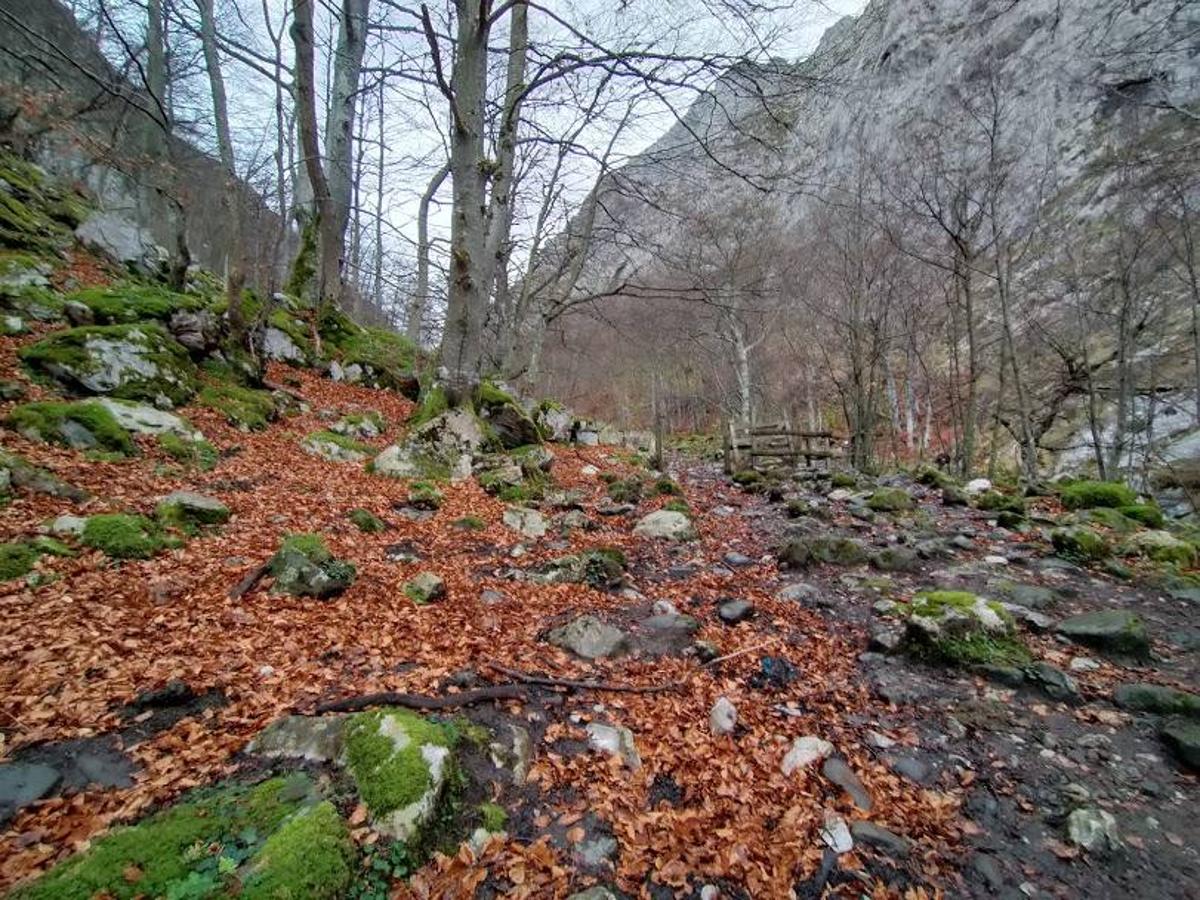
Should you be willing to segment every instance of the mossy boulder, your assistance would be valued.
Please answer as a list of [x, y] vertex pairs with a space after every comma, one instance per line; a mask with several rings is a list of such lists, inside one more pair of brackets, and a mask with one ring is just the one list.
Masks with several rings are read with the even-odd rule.
[[24, 576], [32, 570], [40, 554], [30, 542], [10, 542], [0, 544], [0, 581], [9, 581]]
[[369, 411], [365, 413], [354, 413], [346, 415], [330, 426], [329, 430], [338, 434], [358, 440], [372, 440], [381, 436], [385, 428], [385, 422], [383, 417], [378, 411]]
[[1130, 683], [1119, 685], [1114, 691], [1114, 702], [1123, 709], [1167, 715], [1179, 715], [1200, 718], [1200, 695], [1164, 686], [1147, 683]]
[[1131, 536], [1127, 543], [1127, 549], [1131, 552], [1158, 562], [1171, 564], [1186, 568], [1196, 564], [1198, 555], [1196, 545], [1165, 530], [1150, 530]]
[[643, 490], [643, 484], [640, 478], [632, 477], [617, 479], [608, 484], [607, 491], [609, 498], [616, 503], [631, 504], [635, 505], [640, 502]]
[[301, 446], [306, 452], [332, 462], [362, 462], [373, 455], [374, 448], [350, 437], [330, 431], [319, 431], [310, 434], [303, 439]]
[[394, 839], [407, 842], [419, 841], [422, 828], [433, 820], [445, 795], [455, 764], [453, 753], [457, 738], [454, 731], [407, 710], [390, 709], [351, 716], [346, 725], [345, 736], [346, 767], [354, 781], [356, 790], [368, 809], [373, 828]]
[[1030, 654], [1016, 636], [1013, 620], [1000, 604], [966, 591], [934, 590], [917, 593], [907, 608], [900, 607], [906, 622], [905, 643], [910, 651], [956, 665], [979, 666], [1015, 666], [1029, 662]]
[[407, 505], [415, 509], [434, 511], [441, 507], [445, 499], [444, 493], [433, 483], [429, 481], [415, 481], [410, 484], [407, 496]]
[[58, 186], [37, 166], [9, 153], [1, 153], [0, 158], [0, 180], [6, 187], [0, 191], [0, 245], [27, 251], [52, 252], [71, 244], [71, 230], [87, 215], [87, 204], [78, 194]]
[[790, 568], [801, 569], [820, 564], [830, 564], [848, 567], [862, 565], [868, 562], [869, 556], [867, 549], [861, 542], [851, 538], [835, 536], [818, 536], [791, 539], [777, 553], [781, 564]]
[[158, 523], [141, 515], [123, 514], [103, 514], [88, 517], [79, 539], [83, 545], [98, 550], [113, 559], [143, 559], [151, 557], [163, 549], [176, 543], [166, 534]]
[[14, 408], [8, 418], [9, 426], [31, 440], [58, 443], [73, 449], [95, 450], [129, 456], [136, 453], [136, 447], [128, 431], [120, 425], [110, 410], [97, 401], [75, 402], [41, 402], [25, 404]]
[[1183, 718], [1177, 718], [1165, 721], [1160, 730], [1160, 737], [1182, 763], [1193, 770], [1200, 771], [1200, 722]]
[[218, 450], [206, 440], [185, 438], [170, 432], [159, 435], [158, 440], [159, 447], [171, 458], [184, 465], [207, 471], [215, 467], [220, 457]]
[[186, 402], [198, 390], [197, 371], [187, 351], [158, 324], [139, 323], [134, 325], [86, 326], [57, 332], [23, 349], [19, 354], [26, 366], [37, 375], [50, 378], [72, 393], [108, 395], [121, 398], [176, 405]]
[[1024, 498], [1014, 495], [1006, 494], [996, 491], [985, 491], [975, 496], [973, 503], [976, 508], [984, 511], [997, 512], [1006, 511], [1019, 514], [1023, 516], [1026, 511]]
[[672, 541], [691, 541], [697, 538], [697, 531], [689, 515], [679, 511], [660, 509], [643, 517], [634, 528], [634, 533], [639, 536], [654, 539], [664, 539]]
[[1060, 495], [1064, 506], [1069, 509], [1089, 509], [1099, 507], [1117, 508], [1134, 505], [1137, 499], [1136, 492], [1126, 485], [1117, 482], [1103, 481], [1077, 481], [1061, 487]]
[[1117, 655], [1148, 659], [1150, 652], [1150, 642], [1143, 623], [1135, 614], [1127, 610], [1107, 609], [1073, 616], [1060, 622], [1056, 627], [1056, 632], [1074, 642]]
[[420, 385], [413, 371], [418, 353], [416, 346], [406, 336], [383, 328], [357, 325], [344, 316], [336, 319], [326, 312], [320, 323], [322, 336], [326, 343], [325, 349], [342, 371], [344, 380], [361, 382], [369, 386], [394, 390], [411, 400], [418, 400]]
[[285, 897], [331, 900], [345, 896], [352, 879], [355, 852], [346, 827], [331, 803], [317, 801], [313, 784], [303, 775], [274, 778], [255, 786], [234, 785], [203, 790], [133, 826], [116, 829], [94, 841], [90, 849], [63, 862], [42, 877], [10, 894], [14, 900], [89, 900], [101, 896], [124, 900], [139, 898], [250, 898], [254, 900], [278, 900]]
[[472, 411], [463, 409], [446, 409], [411, 430], [403, 442], [386, 448], [376, 456], [372, 463], [372, 471], [385, 476], [403, 478], [418, 478], [430, 480], [462, 479], [470, 476], [474, 460], [484, 446], [486, 438], [482, 422]]
[[0, 448], [0, 502], [9, 497], [14, 487], [28, 491], [80, 502], [90, 497], [87, 492], [64, 482], [50, 471], [34, 466], [16, 454]]
[[733, 473], [731, 477], [733, 482], [743, 487], [754, 487], [761, 483], [763, 479], [761, 473], [753, 469], [743, 469]]
[[417, 605], [426, 605], [442, 599], [446, 593], [446, 587], [443, 579], [434, 572], [420, 572], [404, 585], [404, 594]]
[[581, 553], [559, 557], [537, 566], [530, 575], [533, 580], [542, 583], [578, 583], [585, 584], [600, 590], [611, 590], [621, 587], [625, 582], [624, 574], [626, 559], [624, 553], [617, 548], [594, 548]]
[[503, 448], [508, 449], [542, 443], [542, 433], [530, 415], [512, 395], [494, 383], [485, 381], [480, 387], [478, 393], [478, 411], [480, 417], [486, 425], [490, 436]]
[[180, 490], [166, 495], [157, 506], [156, 513], [160, 520], [169, 524], [189, 529], [222, 524], [228, 521], [231, 513], [227, 506], [215, 498], [195, 492]]
[[1118, 511], [1127, 518], [1150, 528], [1162, 528], [1165, 522], [1165, 517], [1161, 508], [1153, 503], [1139, 503], [1120, 507]]
[[195, 311], [203, 308], [204, 303], [201, 297], [176, 293], [160, 286], [130, 283], [108, 287], [87, 289], [74, 292], [67, 297], [67, 301], [81, 303], [89, 309], [96, 324], [127, 324], [152, 320], [166, 321], [177, 311]]
[[319, 534], [294, 534], [288, 536], [270, 562], [270, 573], [276, 578], [272, 592], [326, 599], [344, 592], [354, 581], [356, 570], [353, 564], [334, 558]]
[[224, 414], [228, 423], [243, 430], [256, 431], [265, 429], [278, 415], [277, 405], [272, 395], [268, 392], [226, 383], [218, 383], [204, 386], [196, 400], [198, 404], [215, 410]]
[[1135, 521], [1127, 517], [1118, 509], [1111, 507], [1098, 507], [1093, 509], [1082, 510], [1076, 515], [1079, 521], [1102, 526], [1120, 534], [1127, 534], [1135, 530], [1139, 526]]
[[1051, 533], [1051, 542], [1057, 554], [1065, 558], [1080, 562], [1092, 562], [1104, 559], [1111, 555], [1111, 549], [1107, 541], [1099, 534], [1093, 530], [1084, 526], [1072, 526], [1055, 530]]
[[912, 497], [903, 488], [880, 488], [873, 492], [866, 503], [870, 509], [883, 512], [893, 512], [911, 510], [915, 505]]

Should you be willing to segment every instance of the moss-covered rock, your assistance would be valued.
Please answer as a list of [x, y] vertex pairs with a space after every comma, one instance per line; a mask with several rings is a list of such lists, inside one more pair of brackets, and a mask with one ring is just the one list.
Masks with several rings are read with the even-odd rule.
[[1117, 508], [1134, 505], [1137, 499], [1136, 492], [1124, 484], [1106, 481], [1077, 481], [1063, 486], [1060, 494], [1063, 505], [1069, 509], [1087, 509], [1099, 507]]
[[643, 485], [641, 479], [634, 476], [614, 480], [608, 485], [607, 492], [610, 499], [617, 503], [636, 504], [642, 499]]
[[357, 571], [353, 564], [334, 558], [319, 534], [294, 534], [287, 537], [270, 562], [270, 572], [275, 578], [273, 592], [324, 599], [340, 594], [352, 584]]
[[1110, 529], [1120, 534], [1126, 534], [1135, 530], [1138, 526], [1136, 522], [1126, 516], [1118, 509], [1111, 507], [1099, 507], [1080, 511], [1077, 516], [1080, 521], [1102, 526]]
[[11, 542], [0, 544], [0, 581], [9, 581], [23, 576], [32, 570], [40, 555], [36, 549], [28, 542]]
[[627, 563], [624, 553], [617, 547], [602, 547], [588, 550], [582, 553], [559, 557], [537, 567], [532, 574], [534, 580], [544, 583], [582, 583], [601, 590], [609, 590], [621, 587], [624, 583], [624, 573]]
[[1086, 563], [1105, 559], [1112, 553], [1107, 541], [1100, 535], [1091, 529], [1081, 525], [1054, 530], [1051, 535], [1052, 544], [1057, 554], [1068, 559]]
[[1056, 632], [1074, 642], [1118, 655], [1140, 658], [1148, 658], [1150, 651], [1150, 642], [1143, 623], [1133, 612], [1120, 609], [1106, 609], [1073, 616], [1060, 622], [1056, 627]]
[[98, 550], [113, 559], [146, 559], [174, 543], [156, 522], [143, 516], [126, 514], [103, 514], [88, 517], [80, 537], [81, 543], [90, 548]]
[[168, 431], [158, 436], [158, 442], [161, 449], [174, 460], [188, 466], [207, 471], [215, 467], [219, 460], [219, 451], [205, 439], [190, 439]]
[[367, 510], [362, 508], [355, 508], [347, 515], [351, 522], [361, 531], [365, 533], [378, 533], [386, 530], [387, 526], [385, 522]]
[[908, 649], [918, 655], [932, 657], [949, 664], [971, 666], [1018, 666], [1030, 661], [1030, 653], [1017, 637], [1012, 618], [999, 604], [965, 591], [935, 590], [917, 593], [907, 608], [897, 607], [906, 617], [905, 643]]
[[441, 599], [445, 596], [446, 592], [445, 584], [442, 578], [433, 572], [421, 572], [404, 584], [404, 594], [417, 605], [425, 605]]
[[1198, 557], [1197, 548], [1192, 542], [1178, 537], [1165, 530], [1150, 530], [1131, 536], [1127, 543], [1127, 549], [1131, 552], [1158, 562], [1171, 564], [1186, 568], [1195, 565]]
[[92, 288], [74, 292], [67, 297], [68, 301], [81, 303], [89, 308], [96, 324], [125, 324], [155, 320], [167, 320], [175, 312], [200, 310], [204, 305], [203, 299], [197, 296], [176, 293], [160, 286], [130, 283], [103, 288]]
[[49, 471], [32, 465], [17, 454], [0, 448], [0, 502], [8, 498], [13, 487], [77, 502], [81, 502], [89, 497], [87, 492], [64, 482]]
[[901, 488], [880, 488], [873, 492], [867, 502], [868, 507], [875, 511], [890, 512], [903, 511], [912, 509], [915, 504], [908, 492]]
[[230, 511], [227, 506], [215, 498], [189, 491], [176, 491], [164, 497], [157, 506], [156, 515], [164, 523], [187, 529], [223, 524], [230, 518]]
[[301, 443], [302, 448], [307, 452], [333, 462], [361, 462], [374, 454], [374, 448], [350, 437], [330, 431], [319, 431], [307, 435]]
[[347, 768], [377, 830], [395, 839], [408, 842], [420, 840], [421, 829], [435, 817], [455, 762], [452, 753], [456, 740], [455, 732], [409, 711], [395, 709], [358, 714], [347, 723], [345, 750]]
[[1160, 685], [1148, 683], [1128, 683], [1117, 686], [1113, 694], [1115, 703], [1123, 709], [1167, 715], [1179, 715], [1200, 718], [1200, 695]]
[[19, 355], [33, 373], [54, 380], [71, 393], [98, 394], [157, 403], [166, 402], [177, 405], [187, 401], [198, 390], [197, 371], [187, 351], [158, 324], [139, 323], [135, 325], [87, 326], [57, 332], [23, 349]]
[[485, 381], [480, 387], [478, 393], [478, 406], [479, 416], [486, 425], [490, 437], [502, 447], [508, 449], [541, 443], [542, 433], [532, 418], [515, 398], [494, 383]]
[[418, 349], [406, 336], [383, 328], [359, 326], [341, 316], [335, 320], [327, 312], [321, 319], [321, 331], [327, 350], [347, 376], [349, 381], [360, 381], [371, 386], [392, 389], [413, 400], [418, 398], [420, 387], [414, 372]]
[[861, 542], [851, 538], [835, 536], [817, 536], [789, 540], [777, 553], [781, 565], [799, 569], [805, 568], [818, 564], [831, 564], [849, 567], [865, 564], [869, 558], [868, 550]]
[[1166, 519], [1160, 507], [1153, 503], [1139, 503], [1120, 507], [1119, 512], [1124, 516], [1129, 519], [1151, 528], [1162, 528]]
[[0, 179], [7, 187], [0, 191], [0, 245], [36, 252], [53, 252], [71, 243], [71, 231], [87, 213], [87, 206], [82, 197], [70, 190], [58, 186], [37, 166], [9, 153], [1, 153], [0, 158]]
[[96, 450], [124, 455], [134, 455], [137, 449], [129, 433], [120, 425], [112, 413], [98, 401], [75, 402], [43, 402], [24, 404], [13, 409], [8, 418], [8, 424], [29, 439], [57, 443], [79, 450]]
[[383, 417], [378, 411], [369, 411], [365, 413], [354, 413], [346, 415], [330, 426], [329, 430], [341, 435], [358, 440], [372, 440], [381, 436], [385, 428], [385, 422]]
[[304, 775], [287, 779], [274, 778], [252, 787], [239, 785], [203, 790], [131, 827], [118, 828], [96, 840], [90, 849], [63, 862], [37, 880], [12, 892], [12, 900], [92, 900], [100, 896], [123, 900], [138, 898], [254, 898], [260, 900], [301, 897], [328, 900], [344, 896], [351, 880], [353, 851], [346, 828], [329, 803], [314, 803], [313, 786]]
[[257, 431], [265, 429], [278, 415], [276, 402], [270, 393], [227, 383], [219, 383], [204, 386], [197, 397], [197, 404], [222, 412], [230, 424], [244, 430]]
[[996, 491], [985, 491], [974, 497], [974, 506], [981, 510], [995, 512], [1006, 511], [1016, 513], [1023, 516], [1026, 511], [1024, 498], [1015, 495], [1007, 494]]
[[444, 501], [444, 494], [434, 483], [427, 481], [415, 481], [409, 487], [407, 498], [407, 503], [411, 508], [433, 511], [439, 509]]

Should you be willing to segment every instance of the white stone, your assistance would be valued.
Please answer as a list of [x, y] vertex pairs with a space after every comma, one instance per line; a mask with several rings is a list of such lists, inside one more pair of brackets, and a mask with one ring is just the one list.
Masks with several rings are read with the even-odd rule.
[[86, 519], [84, 518], [71, 515], [61, 515], [51, 522], [49, 528], [52, 533], [62, 535], [81, 535], [86, 524]]
[[301, 350], [287, 333], [280, 329], [268, 326], [263, 333], [262, 346], [263, 352], [270, 360], [303, 362], [304, 355]]
[[833, 752], [834, 748], [832, 744], [816, 736], [804, 736], [795, 739], [791, 747], [782, 760], [782, 770], [785, 775], [790, 775], [800, 769], [804, 769], [829, 757]]
[[850, 499], [854, 496], [854, 492], [848, 489], [842, 488], [832, 490], [832, 491], [825, 496], [831, 501], [846, 501]]
[[726, 696], [721, 696], [715, 702], [710, 713], [710, 730], [714, 736], [719, 736], [733, 733], [737, 723], [737, 711], [732, 702]]
[[593, 477], [599, 474], [599, 469], [595, 466], [588, 464], [580, 468], [580, 474], [586, 477]]
[[696, 538], [696, 530], [690, 518], [685, 514], [670, 510], [658, 510], [648, 514], [639, 521], [633, 530], [635, 534], [642, 537], [657, 538], [678, 541], [692, 540]]
[[522, 507], [510, 506], [505, 509], [502, 518], [503, 524], [509, 528], [527, 537], [536, 539], [544, 536], [547, 530], [547, 523], [541, 513], [535, 510]]
[[1009, 561], [1006, 557], [999, 555], [988, 555], [983, 558], [983, 562], [988, 565], [1003, 566], [1008, 565]]
[[654, 602], [652, 609], [652, 613], [657, 616], [666, 615], [679, 615], [679, 609], [670, 601], [661, 599]]
[[641, 761], [632, 732], [628, 728], [611, 726], [598, 723], [589, 723], [587, 727], [589, 747], [595, 751], [620, 757], [628, 767], [635, 770], [640, 768]]
[[980, 494], [992, 490], [993, 484], [988, 478], [977, 478], [968, 482], [964, 487], [964, 491], [969, 495]]
[[853, 849], [854, 843], [848, 825], [842, 817], [827, 812], [821, 832], [821, 836], [823, 843], [837, 854], [847, 853]]
[[100, 398], [96, 400], [111, 413], [121, 427], [134, 433], [157, 435], [165, 433], [173, 433], [194, 440], [203, 439], [203, 435], [181, 417], [146, 404], [110, 398]]

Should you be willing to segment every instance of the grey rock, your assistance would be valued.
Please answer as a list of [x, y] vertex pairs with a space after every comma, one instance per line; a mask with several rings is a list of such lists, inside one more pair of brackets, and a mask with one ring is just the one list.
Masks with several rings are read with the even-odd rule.
[[361, 463], [368, 458], [368, 453], [353, 447], [345, 446], [338, 442], [318, 434], [309, 436], [302, 441], [301, 446], [304, 451], [331, 462]]
[[219, 346], [221, 338], [221, 328], [216, 316], [209, 310], [180, 310], [172, 313], [167, 323], [168, 330], [177, 341], [192, 353], [201, 354], [214, 350]]
[[111, 413], [121, 427], [132, 433], [154, 435], [172, 433], [191, 440], [200, 439], [204, 436], [181, 417], [148, 404], [104, 397], [97, 401]]
[[743, 554], [730, 551], [723, 556], [723, 560], [726, 565], [733, 567], [745, 567], [755, 564], [756, 560]]
[[59, 535], [67, 535], [78, 536], [82, 533], [86, 524], [86, 518], [70, 515], [61, 515], [54, 519], [49, 526], [51, 533]]
[[872, 631], [868, 646], [869, 651], [890, 654], [895, 653], [901, 648], [904, 638], [903, 632], [894, 628], [877, 628]]
[[623, 726], [612, 726], [600, 723], [588, 723], [587, 729], [589, 747], [595, 751], [618, 757], [632, 770], [640, 769], [641, 761], [632, 732]]
[[754, 605], [748, 601], [740, 599], [730, 599], [721, 603], [718, 608], [718, 616], [725, 624], [735, 624], [745, 621], [754, 614]]
[[1059, 634], [1077, 643], [1118, 655], [1145, 658], [1149, 656], [1150, 644], [1144, 626], [1139, 618], [1128, 610], [1108, 609], [1073, 616], [1059, 623], [1055, 630]]
[[442, 599], [446, 594], [446, 588], [443, 579], [435, 573], [426, 571], [419, 573], [407, 582], [404, 587], [404, 594], [415, 603], [419, 605], [424, 605]]
[[634, 533], [642, 537], [680, 541], [694, 540], [698, 535], [691, 520], [686, 514], [669, 510], [657, 510], [643, 517], [634, 528]]
[[617, 896], [613, 891], [606, 887], [597, 885], [582, 891], [574, 893], [568, 896], [566, 900], [618, 900]]
[[626, 654], [630, 647], [628, 636], [621, 630], [605, 623], [592, 615], [581, 615], [564, 626], [550, 631], [546, 638], [551, 644], [570, 651], [586, 659], [595, 659], [613, 657]]
[[883, 549], [873, 554], [870, 561], [873, 567], [882, 571], [891, 572], [910, 572], [917, 571], [920, 566], [920, 558], [916, 550], [909, 547], [897, 545]]
[[1115, 849], [1120, 846], [1115, 817], [1109, 812], [1096, 808], [1087, 807], [1074, 810], [1068, 815], [1066, 823], [1067, 837], [1074, 844], [1088, 851], [1099, 851]]
[[851, 834], [856, 842], [873, 848], [895, 858], [905, 858], [910, 854], [911, 845], [908, 840], [884, 827], [868, 821], [861, 820], [853, 823], [850, 827]]
[[90, 325], [94, 324], [95, 318], [94, 314], [91, 308], [82, 302], [75, 300], [66, 300], [63, 305], [63, 311], [69, 323], [73, 326], [77, 327]]
[[276, 361], [302, 363], [305, 359], [304, 352], [293, 340], [287, 332], [275, 327], [269, 327], [264, 330], [262, 340], [262, 352], [268, 358]]
[[1166, 721], [1160, 730], [1160, 737], [1182, 763], [1193, 770], [1200, 771], [1200, 722], [1183, 718], [1178, 718]]
[[814, 585], [803, 583], [794, 583], [784, 587], [776, 593], [775, 598], [782, 601], [791, 602], [796, 602], [806, 605], [818, 605], [823, 596], [823, 591]]
[[1119, 685], [1114, 691], [1114, 700], [1118, 706], [1124, 709], [1170, 715], [1175, 714], [1200, 717], [1200, 695], [1150, 683], [1130, 683]]
[[178, 520], [195, 525], [211, 525], [225, 523], [230, 518], [230, 511], [226, 505], [216, 498], [190, 491], [176, 491], [163, 497], [158, 506], [160, 511], [167, 511]]
[[292, 715], [275, 720], [253, 739], [247, 749], [249, 753], [275, 758], [297, 758], [317, 762], [335, 762], [341, 758], [344, 746], [344, 717], [335, 715], [319, 716]]
[[928, 784], [935, 773], [933, 767], [925, 761], [912, 756], [899, 756], [889, 760], [892, 770], [905, 778], [919, 784]]
[[61, 772], [49, 766], [35, 763], [12, 762], [0, 766], [0, 824], [8, 821], [16, 811], [51, 794], [62, 780]]
[[151, 233], [132, 219], [114, 211], [105, 211], [92, 214], [75, 229], [75, 237], [88, 248], [97, 251], [143, 275], [159, 275], [167, 257], [165, 251], [154, 243]]
[[535, 539], [544, 536], [547, 530], [547, 522], [539, 511], [523, 507], [509, 506], [504, 511], [502, 519], [504, 525], [526, 537]]
[[1062, 701], [1074, 701], [1080, 698], [1079, 691], [1074, 679], [1055, 667], [1042, 661], [1037, 661], [1026, 668], [1025, 672], [1030, 681], [1036, 684], [1051, 698]]
[[834, 756], [826, 759], [822, 766], [822, 773], [826, 779], [844, 790], [859, 809], [868, 812], [873, 808], [873, 802], [867, 790], [851, 767], [839, 757]]

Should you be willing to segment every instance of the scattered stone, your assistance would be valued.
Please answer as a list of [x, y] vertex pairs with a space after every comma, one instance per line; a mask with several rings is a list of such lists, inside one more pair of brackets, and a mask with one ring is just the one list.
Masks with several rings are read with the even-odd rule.
[[839, 757], [831, 756], [825, 760], [822, 766], [822, 773], [827, 780], [840, 787], [848, 794], [856, 806], [867, 813], [872, 810], [873, 802], [864, 785], [850, 766]]
[[270, 571], [275, 579], [273, 592], [324, 599], [339, 595], [351, 585], [356, 575], [355, 567], [351, 564], [334, 558], [318, 535], [308, 534], [289, 535], [270, 562]]
[[964, 492], [969, 495], [977, 495], [991, 491], [993, 486], [991, 481], [986, 478], [977, 478], [966, 483], [963, 487]]
[[0, 765], [0, 824], [6, 823], [20, 809], [52, 794], [62, 780], [62, 776], [56, 769], [44, 764], [13, 762]]
[[108, 397], [101, 397], [95, 401], [109, 411], [120, 426], [128, 431], [140, 434], [159, 435], [167, 433], [173, 433], [189, 440], [202, 440], [204, 435], [193, 427], [182, 417], [147, 404], [115, 399]]
[[504, 525], [528, 538], [536, 539], [544, 536], [547, 530], [547, 524], [545, 519], [539, 511], [522, 507], [510, 506], [505, 509], [502, 519]]
[[582, 891], [571, 894], [566, 900], [618, 900], [617, 895], [613, 891], [606, 887], [598, 885]]
[[869, 651], [888, 654], [896, 653], [902, 647], [904, 640], [904, 633], [898, 629], [885, 627], [881, 627], [872, 630], [868, 646]]
[[629, 638], [623, 631], [602, 621], [591, 615], [581, 615], [567, 624], [549, 632], [547, 636], [548, 642], [586, 659], [596, 659], [620, 656], [628, 652], [630, 648]]
[[737, 552], [730, 551], [723, 556], [723, 560], [726, 565], [736, 568], [754, 565], [757, 562], [753, 558]]
[[1150, 651], [1150, 643], [1143, 624], [1139, 618], [1130, 611], [1118, 609], [1108, 609], [1077, 615], [1060, 622], [1055, 631], [1076, 643], [1114, 654], [1139, 658], [1148, 658]]
[[754, 674], [751, 678], [751, 685], [759, 689], [764, 688], [782, 689], [794, 682], [799, 675], [798, 671], [785, 657], [765, 656], [760, 661], [759, 672]]
[[587, 728], [589, 746], [595, 751], [618, 757], [631, 769], [636, 770], [640, 768], [641, 762], [632, 732], [627, 728], [620, 726], [616, 727], [598, 723], [588, 723]]
[[754, 605], [748, 601], [740, 599], [729, 599], [722, 602], [718, 608], [718, 615], [722, 622], [732, 625], [745, 621], [753, 615], [755, 610]]
[[886, 572], [914, 572], [919, 570], [920, 564], [920, 557], [914, 548], [896, 545], [881, 550], [872, 555], [870, 560], [873, 567]]
[[915, 757], [906, 755], [893, 758], [889, 762], [893, 771], [905, 778], [919, 784], [927, 784], [935, 772], [929, 763]]
[[1103, 666], [1101, 662], [1089, 657], [1073, 657], [1069, 664], [1069, 670], [1077, 672], [1086, 672], [1099, 670]]
[[54, 519], [49, 526], [51, 533], [59, 535], [68, 535], [77, 536], [81, 535], [86, 525], [86, 518], [70, 515], [61, 515]]
[[1195, 717], [1200, 717], [1200, 695], [1150, 683], [1130, 683], [1119, 685], [1114, 691], [1114, 702], [1123, 709], [1169, 715], [1181, 715]]
[[834, 814], [827, 813], [821, 831], [822, 842], [833, 852], [840, 855], [851, 851], [855, 845], [849, 828], [843, 818]]
[[275, 758], [295, 758], [324, 763], [336, 762], [343, 755], [345, 716], [309, 716], [291, 715], [275, 720], [252, 740], [247, 749], [250, 753]]
[[820, 600], [823, 595], [822, 590], [813, 585], [804, 583], [795, 583], [786, 586], [776, 593], [775, 599], [787, 602], [796, 602], [808, 605], [820, 605]]
[[1200, 723], [1193, 720], [1179, 718], [1165, 722], [1160, 731], [1160, 737], [1164, 742], [1184, 764], [1194, 770], [1200, 771]]
[[1053, 699], [1066, 702], [1073, 702], [1080, 698], [1078, 686], [1072, 678], [1057, 668], [1043, 661], [1037, 661], [1026, 668], [1025, 675]]
[[726, 696], [720, 696], [714, 704], [710, 713], [710, 730], [714, 736], [730, 734], [735, 730], [737, 723], [737, 712], [732, 702]]
[[827, 741], [815, 736], [804, 736], [795, 739], [790, 748], [783, 758], [781, 766], [784, 774], [788, 776], [801, 769], [807, 769], [816, 763], [827, 759], [834, 751], [833, 745]]
[[198, 526], [217, 525], [228, 521], [230, 514], [228, 507], [216, 498], [190, 491], [175, 491], [162, 498], [157, 507], [158, 516], [176, 524]]
[[404, 587], [404, 594], [417, 605], [425, 605], [444, 598], [446, 594], [446, 587], [443, 579], [435, 573], [426, 571], [419, 573], [407, 582]]
[[692, 541], [698, 536], [691, 520], [686, 514], [670, 510], [658, 510], [648, 514], [639, 521], [633, 530], [635, 534], [642, 537], [681, 541]]
[[1087, 807], [1074, 810], [1067, 817], [1066, 826], [1068, 839], [1074, 844], [1090, 852], [1116, 849], [1120, 844], [1116, 828], [1116, 819], [1111, 813], [1096, 808]]
[[902, 859], [907, 857], [910, 853], [911, 845], [908, 840], [884, 827], [868, 821], [861, 820], [853, 823], [850, 827], [850, 831], [855, 841], [880, 851], [895, 858]]
[[851, 538], [817, 536], [810, 538], [799, 538], [790, 540], [778, 553], [780, 564], [789, 567], [799, 569], [822, 563], [833, 564], [848, 567], [862, 565], [868, 561], [868, 551], [862, 543]]

